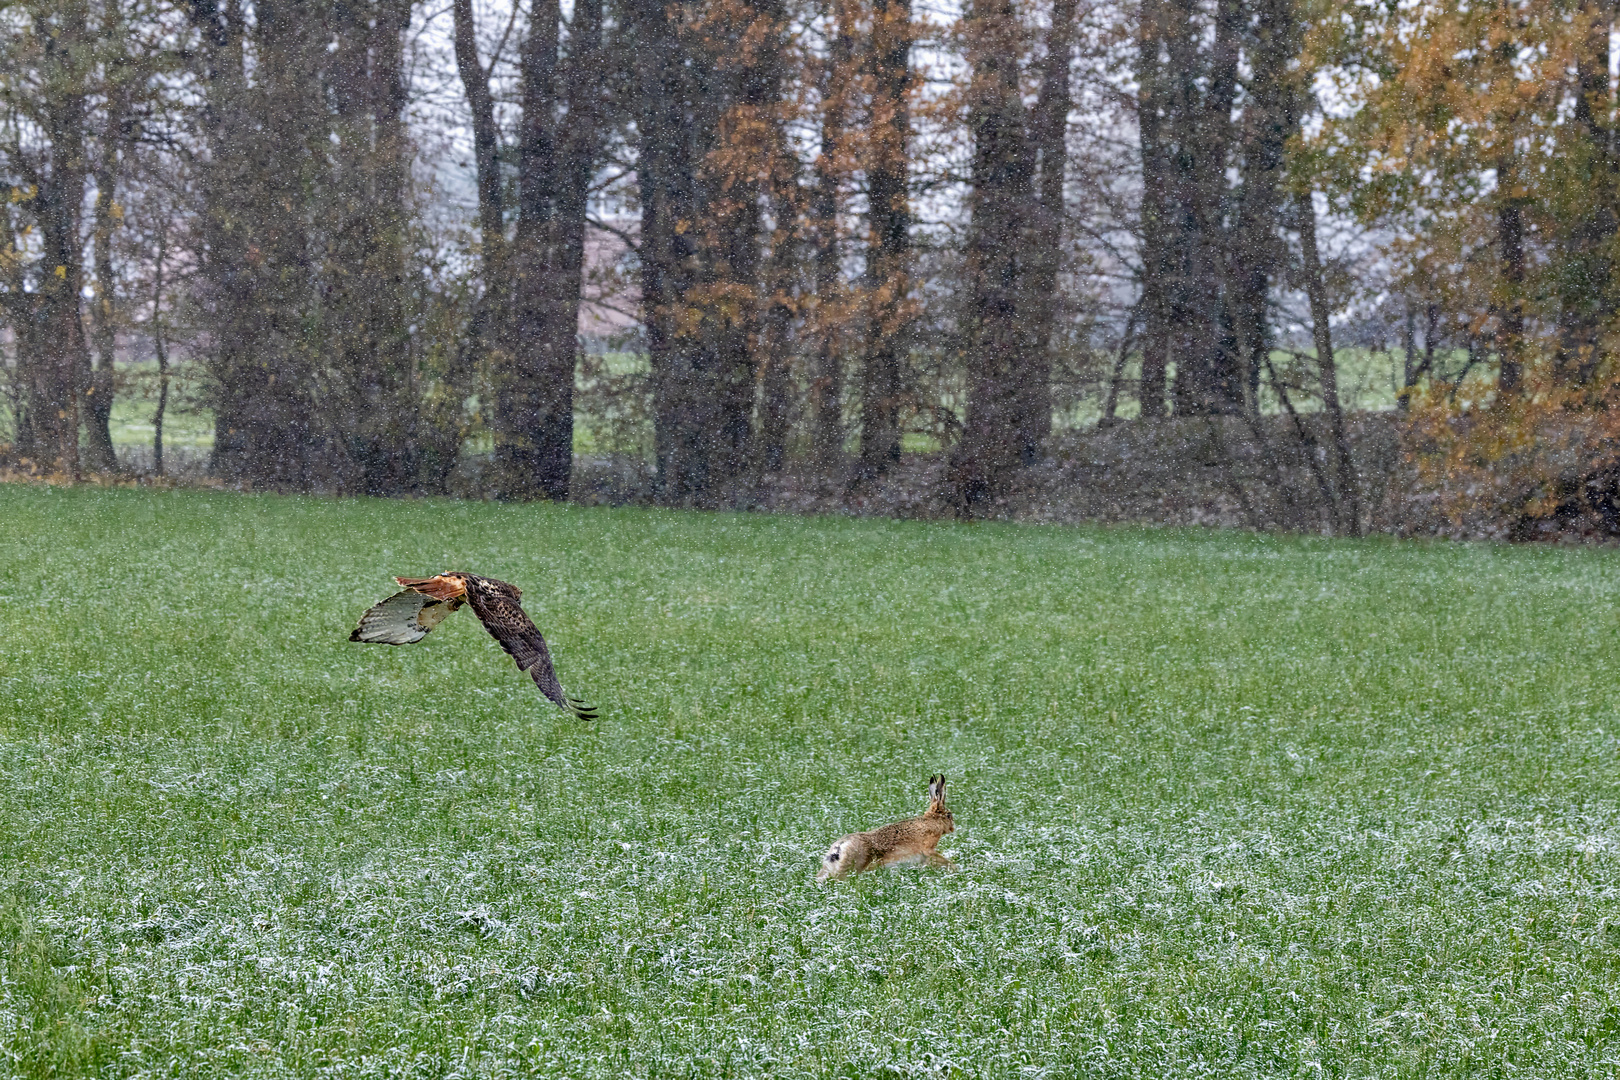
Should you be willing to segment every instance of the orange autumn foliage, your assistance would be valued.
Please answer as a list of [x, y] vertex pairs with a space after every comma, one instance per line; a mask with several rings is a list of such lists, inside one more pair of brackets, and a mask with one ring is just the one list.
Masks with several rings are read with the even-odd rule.
[[1534, 365], [1521, 394], [1503, 395], [1481, 383], [1468, 388], [1438, 383], [1414, 392], [1405, 440], [1407, 453], [1440, 512], [1457, 527], [1492, 521], [1503, 538], [1532, 539], [1571, 534], [1620, 535], [1620, 380], [1612, 370], [1582, 386], [1553, 376], [1549, 364]]

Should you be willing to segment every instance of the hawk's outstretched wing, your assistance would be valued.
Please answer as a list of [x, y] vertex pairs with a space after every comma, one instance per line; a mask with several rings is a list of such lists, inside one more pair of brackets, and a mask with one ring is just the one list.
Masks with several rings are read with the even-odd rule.
[[466, 596], [475, 613], [488, 631], [515, 660], [520, 670], [528, 671], [540, 691], [555, 704], [583, 720], [597, 719], [597, 710], [584, 702], [566, 695], [555, 673], [548, 649], [540, 632], [523, 610], [519, 602], [520, 592], [514, 587], [499, 580], [466, 575]]
[[351, 634], [350, 641], [399, 645], [420, 641], [446, 617], [464, 604], [460, 599], [441, 600], [412, 589], [407, 589], [389, 597], [370, 608], [363, 614], [357, 627]]

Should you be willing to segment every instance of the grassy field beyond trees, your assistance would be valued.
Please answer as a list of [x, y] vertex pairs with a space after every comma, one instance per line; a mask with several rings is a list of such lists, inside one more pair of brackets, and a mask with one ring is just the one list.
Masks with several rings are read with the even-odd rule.
[[[662, 511], [0, 486], [0, 1073], [23, 1076], [1471, 1076], [1612, 1076], [1620, 1065], [1620, 722], [1616, 709], [1619, 561], [1608, 551], [1282, 539], [1248, 535], [689, 515]], [[603, 721], [586, 726], [548, 706], [468, 614], [409, 649], [347, 643], [358, 612], [389, 590], [388, 574], [466, 569], [515, 581], [556, 652], [565, 686], [602, 706]], [[947, 773], [959, 830], [941, 844], [960, 871], [879, 873], [831, 888], [812, 884], [816, 854], [839, 834], [921, 811], [929, 772]]]

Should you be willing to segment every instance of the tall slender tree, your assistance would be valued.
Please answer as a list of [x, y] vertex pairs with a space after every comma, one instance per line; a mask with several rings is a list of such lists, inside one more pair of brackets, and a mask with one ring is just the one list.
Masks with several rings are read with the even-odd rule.
[[826, 60], [820, 71], [820, 144], [814, 164], [815, 176], [811, 210], [814, 232], [815, 351], [810, 386], [811, 439], [812, 455], [823, 465], [834, 463], [842, 451], [845, 438], [843, 342], [848, 293], [841, 273], [843, 192], [852, 172], [848, 127], [858, 84], [853, 66], [856, 7], [854, 0], [832, 0], [828, 14], [830, 37]]
[[760, 196], [770, 209], [760, 328], [755, 347], [755, 370], [759, 391], [756, 447], [749, 455], [753, 465], [771, 473], [782, 469], [787, 459], [789, 435], [795, 418], [794, 353], [796, 334], [805, 304], [806, 218], [809, 193], [802, 181], [800, 163], [788, 144], [791, 103], [782, 94], [790, 72], [804, 69], [787, 47], [787, 21], [781, 10], [767, 11], [778, 65], [769, 108], [762, 111], [761, 133], [765, 143]]
[[1241, 34], [1246, 14], [1241, 0], [1217, 0], [1207, 53], [1199, 49], [1205, 34], [1193, 0], [1171, 0], [1173, 34], [1168, 51], [1176, 86], [1171, 125], [1171, 176], [1175, 202], [1174, 267], [1170, 293], [1176, 379], [1173, 392], [1176, 413], [1183, 415], [1229, 414], [1242, 408], [1244, 381], [1239, 364], [1229, 299], [1221, 285], [1226, 261], [1224, 204], [1236, 130], [1231, 118], [1237, 89]]
[[407, 248], [411, 223], [408, 181], [410, 148], [404, 124], [407, 101], [403, 51], [413, 0], [349, 0], [332, 11], [333, 57], [329, 78], [333, 106], [332, 129], [341, 152], [333, 157], [330, 197], [322, 201], [323, 230], [330, 235], [326, 288], [320, 304], [331, 325], [329, 354], [333, 357], [331, 420], [344, 459], [338, 464], [347, 487], [373, 494], [396, 494], [419, 490], [425, 470], [418, 456], [423, 450], [411, 361]]
[[753, 427], [756, 393], [756, 350], [766, 326], [762, 280], [766, 273], [764, 209], [775, 157], [776, 112], [782, 91], [780, 6], [757, 0], [713, 0], [692, 30], [694, 48], [709, 56], [718, 108], [712, 144], [707, 148], [699, 170], [709, 203], [705, 219], [697, 229], [703, 275], [699, 287], [687, 297], [688, 325], [706, 340], [710, 366], [698, 372], [697, 392], [704, 398], [698, 442], [702, 456], [703, 495], [706, 500], [743, 472]]
[[1031, 260], [1026, 250], [1034, 175], [1034, 146], [1029, 136], [1020, 82], [1020, 30], [1011, 0], [975, 0], [968, 16], [969, 61], [973, 71], [968, 98], [968, 124], [973, 143], [964, 335], [967, 342], [968, 402], [962, 437], [953, 454], [951, 468], [953, 495], [962, 512], [976, 513], [1001, 492], [1010, 473], [1019, 465], [1029, 433], [1024, 414], [1029, 400], [1032, 312], [1025, 307], [1032, 302], [1026, 287]]
[[1331, 308], [1318, 244], [1316, 214], [1311, 193], [1306, 190], [1296, 200], [1301, 243], [1304, 283], [1311, 314], [1313, 343], [1323, 406], [1329, 420], [1333, 459], [1332, 501], [1330, 507], [1335, 531], [1354, 536], [1360, 534], [1360, 485], [1353, 461], [1338, 385], [1338, 376], [1331, 326]]
[[105, 102], [93, 173], [95, 188], [93, 239], [94, 299], [91, 324], [95, 364], [87, 379], [83, 407], [85, 445], [82, 450], [86, 465], [96, 471], [114, 471], [119, 467], [111, 439], [110, 422], [116, 387], [114, 368], [119, 314], [117, 279], [113, 263], [114, 236], [122, 217], [119, 194], [136, 127], [133, 115], [146, 67], [123, 49], [131, 30], [118, 3], [104, 3], [99, 36], [107, 55], [101, 72], [102, 96]]
[[659, 497], [668, 503], [683, 504], [705, 497], [710, 487], [708, 433], [714, 429], [714, 405], [707, 391], [717, 363], [709, 339], [694, 332], [686, 304], [702, 280], [701, 251], [696, 230], [704, 205], [697, 172], [712, 142], [717, 119], [714, 99], [702, 92], [713, 74], [703, 54], [689, 51], [681, 34], [681, 8], [655, 0], [631, 0], [626, 14], [633, 40], [637, 153], [636, 165], [641, 211], [638, 251], [642, 316], [653, 382], [655, 452]]
[[864, 286], [867, 307], [860, 387], [860, 456], [855, 480], [876, 478], [899, 460], [901, 412], [905, 390], [905, 365], [910, 352], [913, 311], [911, 299], [912, 253], [910, 191], [910, 137], [913, 78], [911, 54], [915, 34], [910, 0], [874, 0], [867, 64], [870, 71], [870, 115], [865, 138], [869, 235]]
[[1295, 0], [1221, 0], [1210, 6], [1183, 0], [1145, 0], [1140, 7], [1136, 67], [1142, 175], [1140, 250], [1142, 339], [1141, 414], [1148, 418], [1166, 415], [1168, 394], [1178, 415], [1218, 415], [1258, 409], [1259, 372], [1273, 342], [1266, 300], [1282, 261], [1279, 202], [1288, 140], [1297, 134], [1302, 27]]
[[1141, 0], [1138, 12], [1136, 61], [1137, 111], [1142, 181], [1139, 233], [1142, 319], [1143, 325], [1139, 396], [1141, 417], [1151, 420], [1165, 416], [1169, 350], [1172, 331], [1169, 287], [1175, 264], [1172, 243], [1170, 160], [1165, 128], [1166, 115], [1173, 107], [1169, 86], [1165, 40], [1170, 28], [1168, 0]]
[[1566, 140], [1565, 159], [1577, 182], [1583, 204], [1560, 234], [1559, 337], [1555, 365], [1560, 376], [1579, 383], [1587, 382], [1606, 356], [1604, 337], [1616, 315], [1618, 301], [1612, 248], [1620, 221], [1620, 141], [1617, 137], [1610, 70], [1614, 20], [1614, 6], [1604, 0], [1585, 0], [1570, 19], [1574, 35], [1573, 138]]
[[32, 291], [13, 298], [14, 321], [27, 324], [18, 335], [20, 375], [23, 385], [17, 422], [18, 450], [48, 467], [76, 475], [80, 469], [80, 425], [93, 366], [80, 303], [85, 282], [80, 220], [91, 168], [88, 125], [97, 56], [90, 7], [84, 0], [49, 0], [25, 7], [20, 13], [27, 32], [22, 44], [37, 75], [36, 93], [14, 95], [11, 102], [28, 114], [29, 126], [10, 125], [5, 155], [18, 176], [19, 207], [38, 231], [39, 255]]
[[164, 445], [164, 425], [167, 413], [171, 384], [167, 337], [164, 314], [165, 291], [170, 221], [161, 217], [157, 224], [157, 234], [153, 265], [152, 306], [149, 324], [158, 376], [158, 397], [152, 418], [153, 432], [152, 444], [155, 476], [165, 476]]
[[508, 351], [508, 304], [510, 280], [508, 269], [505, 192], [500, 161], [500, 131], [497, 125], [489, 72], [479, 57], [476, 26], [472, 0], [452, 0], [453, 45], [457, 69], [469, 107], [473, 140], [478, 213], [480, 271], [482, 290], [471, 315], [462, 365], [473, 370], [505, 366]]
[[1233, 198], [1236, 205], [1229, 241], [1225, 246], [1226, 266], [1223, 276], [1235, 355], [1232, 359], [1240, 385], [1243, 409], [1258, 414], [1260, 376], [1275, 342], [1267, 305], [1270, 291], [1282, 268], [1285, 256], [1279, 230], [1288, 141], [1298, 133], [1301, 109], [1300, 69], [1294, 62], [1300, 54], [1302, 25], [1295, 0], [1252, 0], [1253, 20], [1249, 48], [1251, 57], [1239, 136], [1241, 185]]
[[1053, 0], [1040, 71], [1040, 85], [1028, 124], [1036, 174], [1034, 194], [1024, 245], [1028, 252], [1022, 306], [1030, 323], [1028, 355], [1018, 373], [1021, 397], [1017, 407], [1020, 460], [1025, 464], [1034, 464], [1052, 427], [1052, 349], [1061, 305], [1059, 279], [1065, 241], [1068, 122], [1073, 105], [1071, 70], [1077, 3], [1073, 0]]
[[199, 167], [202, 209], [197, 235], [200, 295], [213, 343], [207, 362], [212, 377], [214, 422], [213, 472], [226, 481], [305, 489], [330, 478], [330, 435], [318, 417], [317, 311], [313, 195], [320, 190], [328, 127], [322, 80], [327, 41], [321, 23], [294, 0], [257, 0], [250, 19], [238, 0], [192, 0], [189, 11], [199, 32], [198, 75], [204, 97], [202, 131], [206, 150]]
[[498, 484], [503, 497], [567, 499], [571, 477], [573, 445], [573, 400], [587, 202], [591, 172], [601, 144], [596, 125], [599, 104], [602, 12], [600, 1], [578, 5], [565, 57], [562, 52], [562, 16], [557, 0], [534, 5], [522, 53], [522, 116], [519, 123], [517, 225], [511, 253], [513, 276], [510, 339], [495, 372], [494, 426]]

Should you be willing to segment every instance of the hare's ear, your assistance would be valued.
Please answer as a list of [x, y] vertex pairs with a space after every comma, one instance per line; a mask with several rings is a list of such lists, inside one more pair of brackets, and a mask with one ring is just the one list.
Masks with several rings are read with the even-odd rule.
[[931, 802], [943, 806], [945, 799], [945, 779], [942, 773], [938, 775], [930, 777], [929, 793]]

